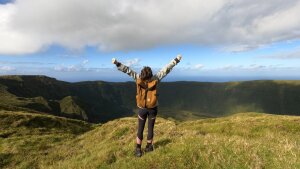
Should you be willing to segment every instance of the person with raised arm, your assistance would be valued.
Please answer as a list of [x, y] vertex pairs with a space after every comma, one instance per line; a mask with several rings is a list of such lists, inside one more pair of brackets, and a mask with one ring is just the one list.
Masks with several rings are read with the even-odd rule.
[[136, 93], [136, 102], [139, 109], [138, 114], [138, 128], [136, 140], [136, 145], [135, 154], [138, 158], [142, 156], [142, 151], [141, 146], [143, 138], [143, 133], [146, 121], [148, 116], [148, 127], [147, 144], [144, 152], [149, 152], [153, 151], [153, 133], [155, 121], [158, 111], [157, 106], [158, 108], [158, 95], [157, 91], [158, 87], [158, 83], [171, 71], [173, 67], [179, 63], [182, 57], [181, 55], [176, 55], [178, 56], [174, 59], [157, 73], [158, 74], [153, 75], [151, 68], [147, 66], [143, 67], [140, 74], [137, 73], [129, 67], [119, 62], [114, 58], [112, 59], [112, 63], [116, 65], [119, 70], [129, 75], [135, 80], [137, 92]]

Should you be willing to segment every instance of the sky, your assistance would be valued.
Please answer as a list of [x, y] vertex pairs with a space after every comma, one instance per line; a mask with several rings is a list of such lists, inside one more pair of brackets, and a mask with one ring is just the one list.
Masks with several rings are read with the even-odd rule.
[[0, 75], [44, 75], [71, 82], [93, 80], [100, 80], [117, 82], [122, 81], [131, 81], [132, 79], [123, 73], [118, 71], [111, 61], [112, 57], [130, 67], [138, 73], [143, 66], [150, 66], [155, 73], [161, 69], [179, 54], [183, 55], [182, 60], [163, 81], [211, 81], [220, 82], [225, 81], [267, 79], [271, 80], [282, 79], [300, 79], [300, 0], [201, 0], [124, 0], [120, 1], [112, 0], [85, 0], [0, 0]]

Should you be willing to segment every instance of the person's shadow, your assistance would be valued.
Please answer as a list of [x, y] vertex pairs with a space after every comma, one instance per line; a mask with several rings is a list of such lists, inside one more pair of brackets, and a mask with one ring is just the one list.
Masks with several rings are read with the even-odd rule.
[[170, 143], [171, 143], [171, 139], [167, 138], [159, 140], [158, 141], [154, 143], [155, 148], [158, 148], [163, 147]]

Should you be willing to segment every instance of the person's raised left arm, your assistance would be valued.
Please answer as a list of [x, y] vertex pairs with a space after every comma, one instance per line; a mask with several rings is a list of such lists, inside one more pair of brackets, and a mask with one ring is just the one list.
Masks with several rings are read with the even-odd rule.
[[168, 73], [170, 73], [170, 72], [174, 66], [178, 64], [182, 58], [182, 57], [180, 54], [168, 64], [158, 72], [155, 76], [160, 82]]

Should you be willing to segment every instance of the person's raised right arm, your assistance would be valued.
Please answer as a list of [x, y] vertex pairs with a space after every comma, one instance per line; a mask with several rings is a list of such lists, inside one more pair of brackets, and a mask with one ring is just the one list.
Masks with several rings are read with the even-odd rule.
[[134, 80], [138, 80], [136, 79], [140, 76], [138, 74], [129, 67], [119, 62], [114, 58], [112, 59], [112, 63], [116, 65], [119, 71], [121, 71], [127, 74], [133, 78]]

